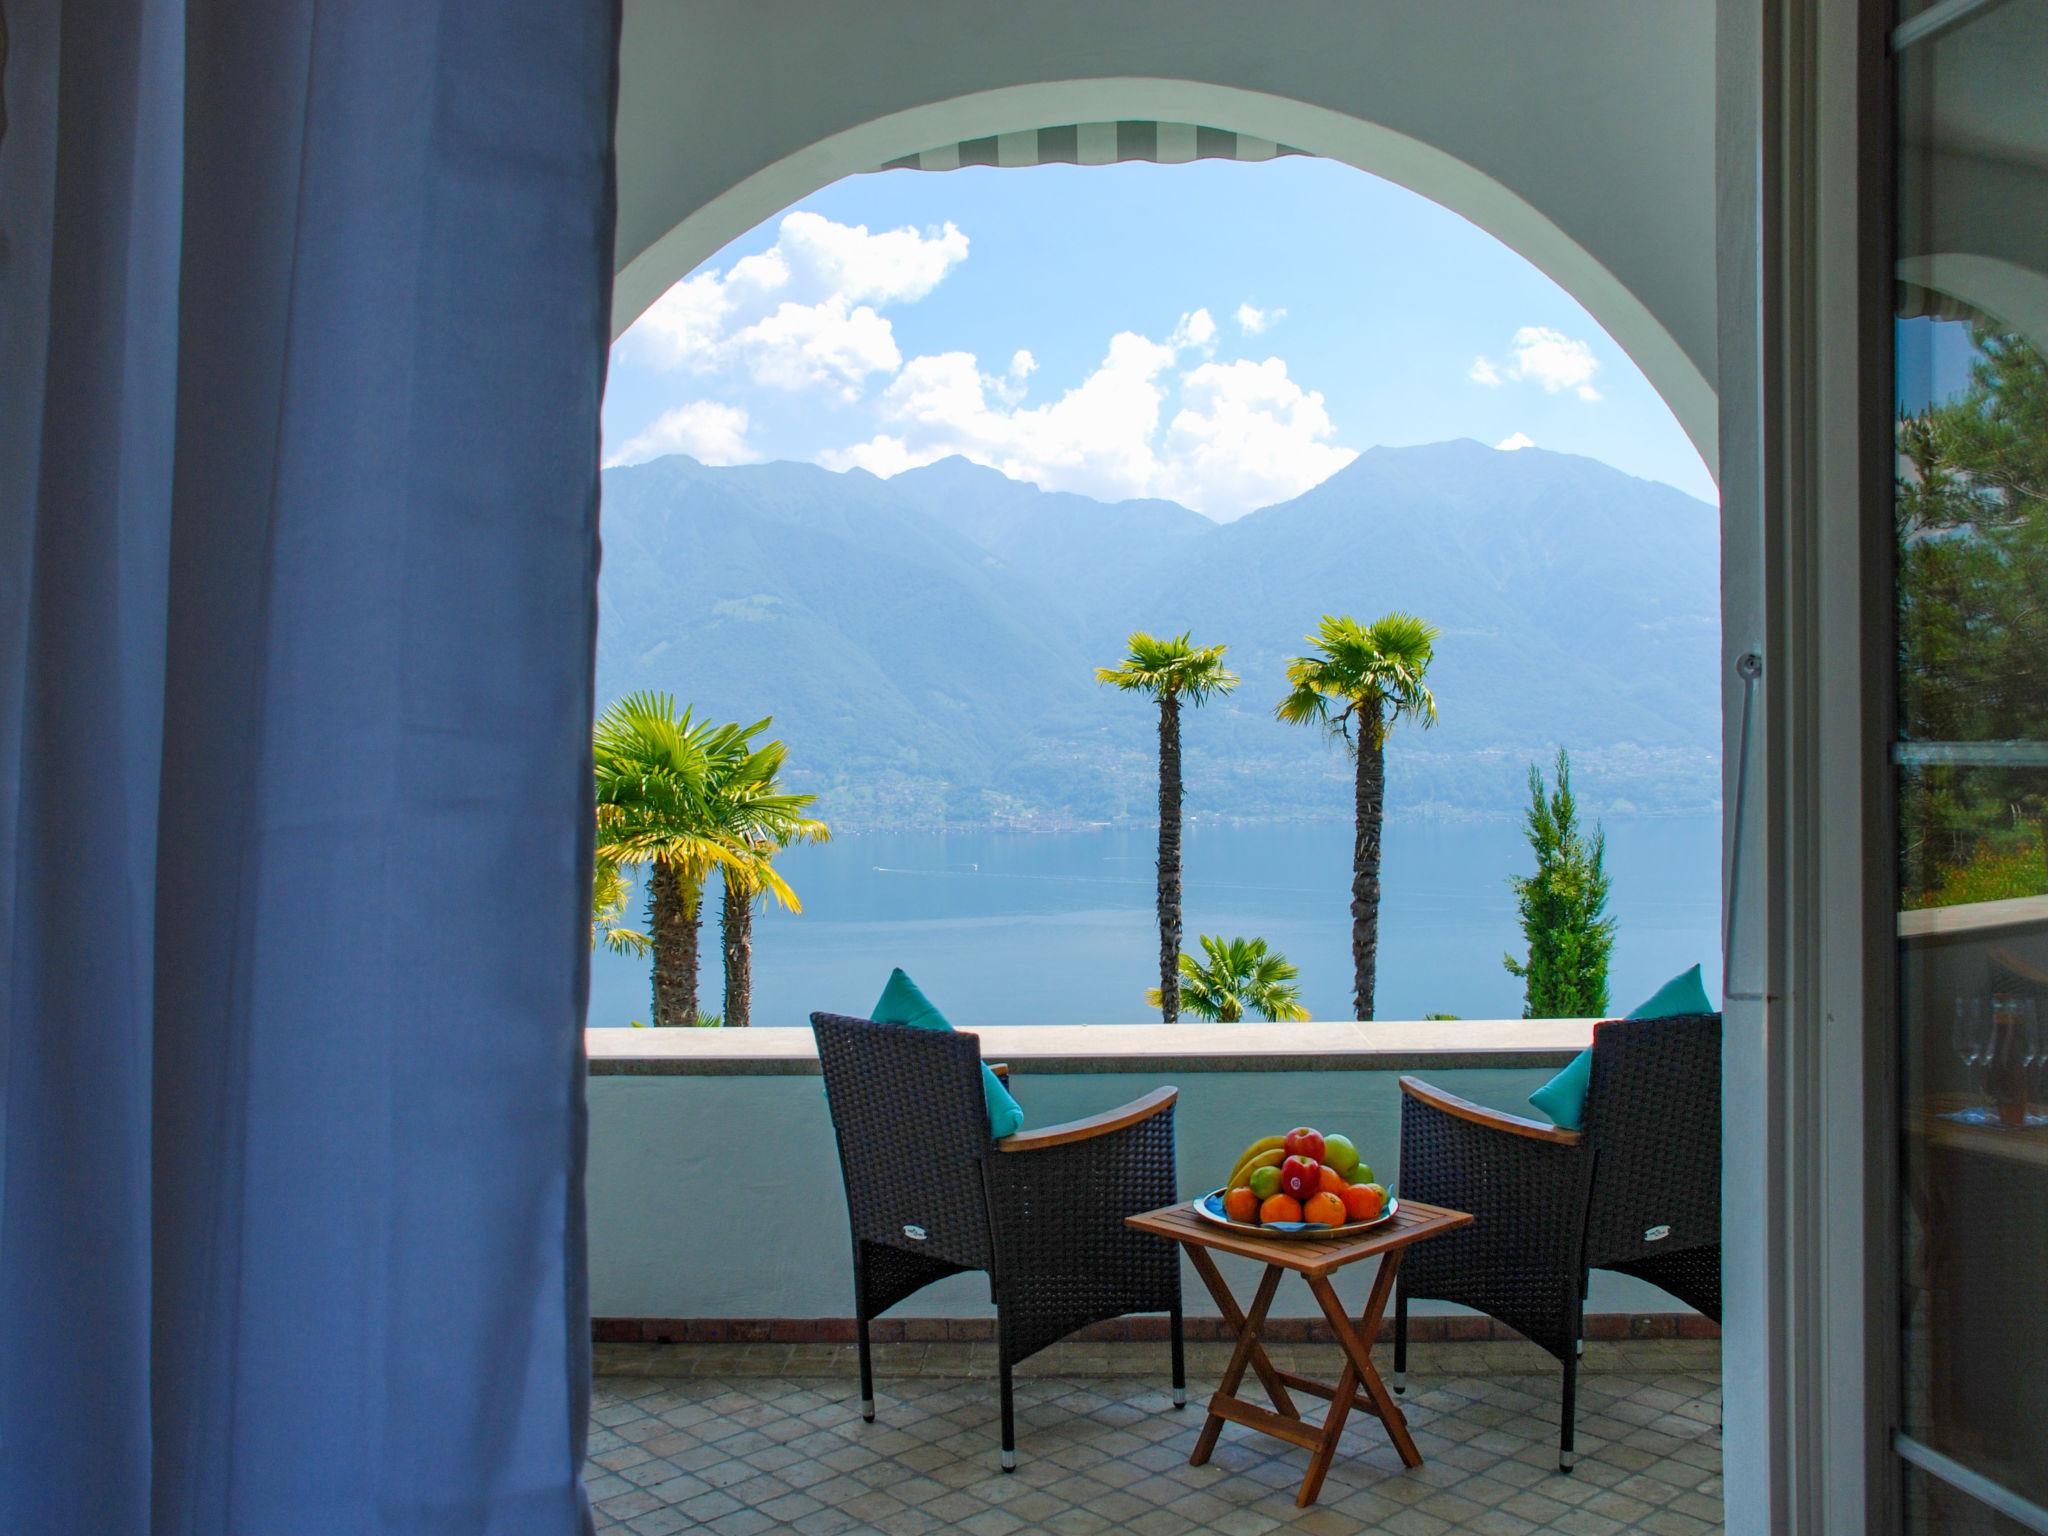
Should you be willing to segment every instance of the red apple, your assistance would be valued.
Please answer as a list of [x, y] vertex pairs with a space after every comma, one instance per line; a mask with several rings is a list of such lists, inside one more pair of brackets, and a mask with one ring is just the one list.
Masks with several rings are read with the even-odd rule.
[[1306, 1127], [1297, 1127], [1284, 1138], [1283, 1150], [1289, 1155], [1303, 1157], [1319, 1163], [1324, 1160], [1326, 1149], [1325, 1138], [1316, 1130]]
[[1298, 1200], [1303, 1200], [1318, 1192], [1320, 1185], [1320, 1164], [1312, 1158], [1298, 1155], [1288, 1157], [1280, 1166], [1280, 1184], [1282, 1191]]

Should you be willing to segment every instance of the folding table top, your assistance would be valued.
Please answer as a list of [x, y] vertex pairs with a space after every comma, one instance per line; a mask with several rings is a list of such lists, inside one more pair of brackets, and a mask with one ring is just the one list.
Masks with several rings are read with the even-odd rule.
[[1393, 1219], [1360, 1234], [1330, 1238], [1285, 1238], [1261, 1233], [1258, 1229], [1223, 1225], [1200, 1216], [1186, 1202], [1125, 1218], [1133, 1228], [1172, 1240], [1273, 1264], [1310, 1276], [1324, 1276], [1351, 1263], [1462, 1227], [1475, 1220], [1471, 1214], [1402, 1199]]

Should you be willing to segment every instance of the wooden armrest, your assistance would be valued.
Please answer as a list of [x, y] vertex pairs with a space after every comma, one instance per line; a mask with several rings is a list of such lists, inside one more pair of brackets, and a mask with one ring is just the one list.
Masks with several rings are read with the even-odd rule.
[[1170, 1107], [1177, 1100], [1177, 1088], [1163, 1086], [1124, 1106], [1087, 1118], [1015, 1133], [994, 1142], [995, 1151], [1007, 1153], [1031, 1152], [1102, 1136], [1144, 1121]]
[[1418, 1079], [1403, 1075], [1399, 1081], [1401, 1089], [1405, 1094], [1453, 1116], [1481, 1126], [1540, 1141], [1566, 1146], [1576, 1146], [1581, 1142], [1583, 1133], [1492, 1109], [1440, 1090]]
[[989, 1070], [1000, 1080], [1007, 1082], [1010, 1074], [1010, 1066], [1006, 1063], [986, 1063]]

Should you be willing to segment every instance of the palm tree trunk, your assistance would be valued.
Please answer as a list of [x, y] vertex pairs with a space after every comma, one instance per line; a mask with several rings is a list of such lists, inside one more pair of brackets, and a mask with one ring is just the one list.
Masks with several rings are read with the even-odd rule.
[[1354, 856], [1351, 906], [1355, 1017], [1360, 1020], [1373, 1020], [1376, 980], [1377, 922], [1381, 893], [1380, 871], [1385, 779], [1384, 747], [1375, 719], [1362, 719], [1356, 763]]
[[727, 1028], [744, 1027], [750, 1025], [752, 899], [737, 887], [729, 871], [725, 877], [721, 911], [721, 934], [725, 982], [723, 1023]]
[[664, 861], [652, 865], [653, 1025], [685, 1028], [696, 1024], [698, 1017], [699, 903], [680, 874]]
[[1160, 937], [1160, 988], [1162, 1019], [1168, 1023], [1178, 1022], [1180, 1002], [1179, 957], [1182, 934], [1181, 848], [1182, 834], [1182, 774], [1178, 698], [1169, 692], [1159, 698], [1159, 819], [1157, 876], [1157, 909]]

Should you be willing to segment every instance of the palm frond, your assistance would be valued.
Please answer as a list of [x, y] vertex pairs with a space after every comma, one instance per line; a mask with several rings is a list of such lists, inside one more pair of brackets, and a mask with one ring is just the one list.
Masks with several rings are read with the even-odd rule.
[[826, 823], [805, 814], [816, 796], [785, 791], [780, 780], [788, 750], [780, 740], [755, 741], [773, 722], [768, 716], [747, 725], [696, 723], [688, 707], [678, 713], [670, 695], [640, 692], [617, 701], [600, 718], [593, 731], [593, 766], [598, 843], [601, 855], [615, 863], [658, 863], [675, 868], [688, 892], [695, 892], [713, 872], [721, 872], [743, 895], [768, 897], [792, 912], [802, 910], [795, 892], [771, 865], [775, 853], [795, 842], [823, 842], [830, 836]]
[[[1269, 951], [1264, 939], [1203, 935], [1198, 939], [1204, 957], [1201, 961], [1184, 952], [1179, 956], [1182, 1008], [1189, 1016], [1217, 1022], [1240, 1021], [1248, 1010], [1270, 1021], [1300, 1022], [1309, 1019], [1308, 1011], [1300, 1005], [1296, 968], [1277, 952]], [[1159, 1007], [1162, 1001], [1160, 988], [1151, 988], [1146, 995], [1148, 1006]]]
[[617, 860], [601, 854], [594, 860], [592, 915], [592, 947], [596, 947], [601, 943], [610, 953], [640, 956], [652, 952], [652, 941], [645, 933], [619, 925], [630, 899], [630, 885]]
[[1227, 645], [1194, 646], [1187, 631], [1177, 636], [1157, 637], [1139, 630], [1128, 637], [1126, 656], [1114, 666], [1095, 669], [1097, 683], [1158, 698], [1176, 697], [1197, 706], [1234, 690], [1241, 679], [1222, 664]]
[[1395, 721], [1408, 717], [1427, 727], [1436, 722], [1436, 700], [1424, 680], [1440, 630], [1414, 615], [1394, 611], [1366, 626], [1347, 616], [1325, 615], [1315, 633], [1305, 638], [1313, 653], [1290, 659], [1285, 670], [1290, 689], [1275, 707], [1276, 717], [1287, 724], [1321, 724], [1353, 746], [1355, 730], [1364, 743], [1382, 746]]

